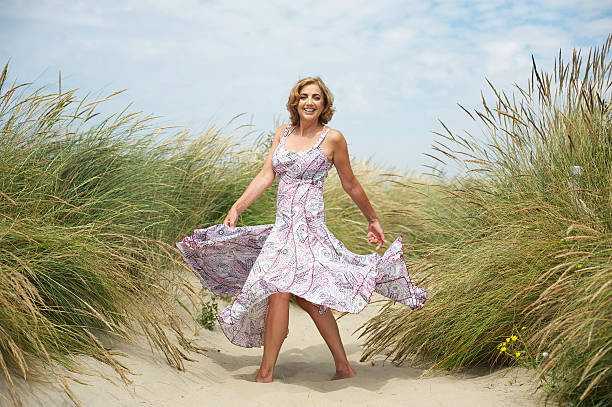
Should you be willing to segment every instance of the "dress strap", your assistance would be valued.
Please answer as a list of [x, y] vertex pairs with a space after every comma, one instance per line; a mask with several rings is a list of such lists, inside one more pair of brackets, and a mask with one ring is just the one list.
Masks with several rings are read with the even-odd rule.
[[323, 132], [319, 139], [313, 148], [319, 146], [325, 137], [328, 132], [330, 128], [328, 126]]
[[284, 132], [281, 138], [281, 142], [284, 142], [284, 140], [293, 130], [293, 126], [289, 124], [286, 127]]

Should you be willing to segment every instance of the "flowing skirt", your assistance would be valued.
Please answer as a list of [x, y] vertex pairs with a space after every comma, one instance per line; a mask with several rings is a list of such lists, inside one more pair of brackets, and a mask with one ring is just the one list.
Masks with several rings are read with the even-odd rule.
[[427, 298], [425, 290], [412, 284], [403, 259], [402, 240], [400, 235], [381, 256], [376, 253], [361, 255], [351, 252], [323, 224], [302, 239], [298, 236], [293, 242], [279, 234], [275, 224], [256, 225], [231, 228], [221, 223], [204, 229], [199, 229], [176, 244], [187, 263], [195, 272], [202, 284], [216, 295], [228, 295], [236, 298], [231, 305], [216, 314], [224, 333], [232, 343], [245, 347], [262, 346], [269, 295], [280, 292], [288, 292], [305, 299], [318, 306], [320, 314], [330, 308], [343, 312], [358, 313], [367, 305], [374, 291], [414, 309], [422, 308]]

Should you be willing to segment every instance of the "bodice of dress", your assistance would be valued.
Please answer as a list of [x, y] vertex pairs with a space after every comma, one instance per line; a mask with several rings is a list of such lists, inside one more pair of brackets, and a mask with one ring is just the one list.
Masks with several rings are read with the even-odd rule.
[[273, 168], [280, 180], [288, 177], [292, 180], [285, 180], [292, 182], [296, 181], [316, 183], [323, 182], [333, 164], [328, 161], [320, 146], [330, 128], [325, 129], [313, 147], [302, 151], [288, 151], [285, 147], [285, 141], [287, 137], [291, 132], [292, 127], [288, 125], [273, 156], [272, 163]]
[[288, 151], [285, 147], [285, 141], [292, 128], [288, 125], [273, 155], [272, 166], [279, 178], [277, 197], [277, 211], [276, 224], [286, 224], [289, 228], [296, 217], [309, 223], [314, 222], [325, 222], [325, 213], [323, 199], [323, 183], [328, 174], [329, 170], [333, 165], [328, 160], [320, 146], [329, 129], [325, 129], [313, 147], [302, 151]]

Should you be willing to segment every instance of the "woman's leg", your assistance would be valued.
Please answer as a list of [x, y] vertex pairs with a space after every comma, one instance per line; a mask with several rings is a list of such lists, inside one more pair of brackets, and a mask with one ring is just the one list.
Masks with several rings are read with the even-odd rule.
[[269, 296], [269, 304], [264, 335], [264, 350], [261, 365], [258, 373], [255, 379], [256, 382], [272, 382], [274, 367], [282, 344], [288, 332], [289, 306], [290, 293], [277, 293]]
[[302, 298], [296, 296], [296, 301], [303, 309], [309, 313], [321, 335], [331, 351], [336, 367], [336, 373], [332, 379], [340, 379], [353, 377], [357, 374], [351, 367], [347, 358], [341, 339], [336, 321], [330, 309], [323, 314], [319, 313], [317, 306]]

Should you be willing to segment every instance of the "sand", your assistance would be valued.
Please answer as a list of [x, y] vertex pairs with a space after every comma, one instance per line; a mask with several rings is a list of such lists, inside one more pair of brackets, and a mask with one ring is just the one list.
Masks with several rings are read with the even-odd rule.
[[[110, 368], [90, 358], [80, 357], [80, 361], [89, 368], [113, 378], [114, 384], [100, 377], [77, 376], [91, 385], [71, 383], [71, 388], [84, 406], [190, 406], [318, 406], [447, 406], [452, 407], [542, 406], [542, 395], [529, 380], [530, 372], [524, 369], [503, 369], [492, 372], [487, 369], [473, 369], [463, 374], [449, 374], [443, 371], [431, 372], [421, 378], [426, 368], [396, 366], [379, 358], [373, 362], [359, 362], [361, 353], [360, 342], [354, 330], [376, 313], [380, 303], [372, 303], [359, 315], [344, 315], [338, 322], [349, 360], [358, 374], [355, 378], [336, 381], [330, 381], [334, 371], [331, 355], [308, 315], [296, 305], [291, 305], [289, 335], [281, 350], [275, 372], [275, 383], [261, 384], [252, 382], [260, 362], [262, 348], [241, 348], [229, 343], [217, 325], [212, 332], [195, 326], [184, 327], [186, 334], [193, 334], [194, 344], [210, 349], [204, 354], [190, 353], [195, 362], [185, 361], [186, 371], [179, 371], [169, 366], [162, 354], [152, 353], [144, 337], [140, 337], [136, 345], [105, 338], [113, 348], [129, 355], [118, 359], [140, 375], [130, 377], [134, 383], [124, 386]], [[50, 383], [27, 382], [15, 377], [24, 406], [70, 406], [74, 405], [59, 387]], [[0, 405], [10, 405], [6, 388], [0, 387]]]

